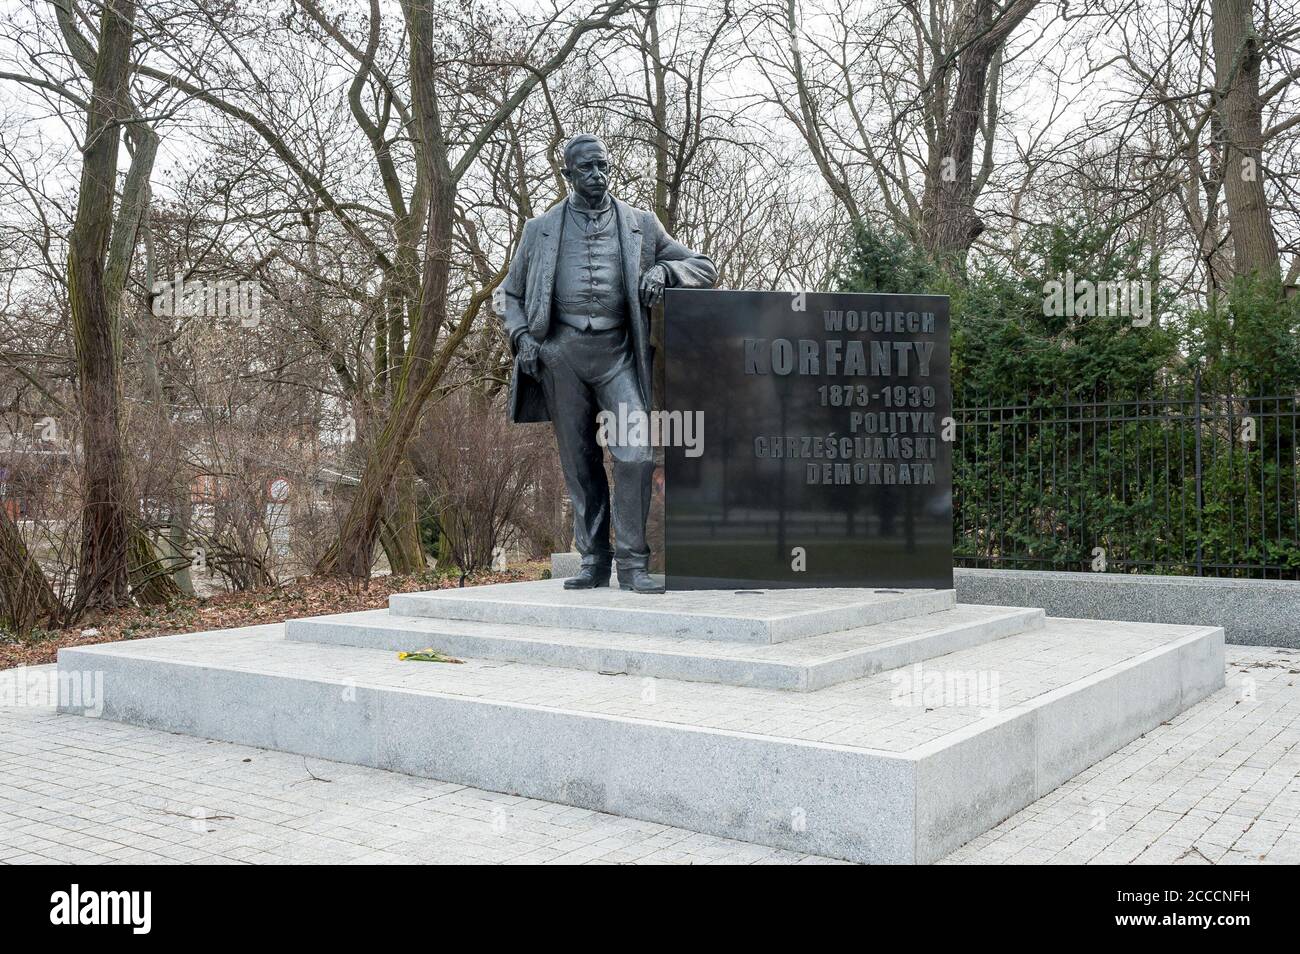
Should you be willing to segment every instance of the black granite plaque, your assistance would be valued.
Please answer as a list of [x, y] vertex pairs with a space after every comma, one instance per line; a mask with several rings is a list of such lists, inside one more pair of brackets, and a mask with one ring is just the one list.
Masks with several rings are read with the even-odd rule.
[[665, 504], [665, 569], [669, 589], [807, 587], [950, 588], [952, 584], [950, 370], [948, 298], [933, 296], [669, 289], [665, 298]]

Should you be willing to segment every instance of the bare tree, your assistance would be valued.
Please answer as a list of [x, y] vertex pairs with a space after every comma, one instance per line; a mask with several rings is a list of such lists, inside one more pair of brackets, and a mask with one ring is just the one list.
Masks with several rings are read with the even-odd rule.
[[809, 9], [790, 0], [778, 4], [758, 4], [750, 14], [749, 53], [769, 86], [763, 98], [780, 112], [799, 137], [817, 171], [854, 229], [885, 224], [941, 259], [960, 262], [986, 226], [975, 204], [995, 171], [997, 133], [1002, 122], [1007, 40], [1037, 6], [1037, 0], [952, 2], [948, 0], [869, 6], [834, 0], [829, 9]]
[[[443, 333], [449, 322], [448, 293], [457, 187], [490, 139], [542, 80], [560, 67], [586, 32], [607, 28], [627, 6], [627, 0], [615, 0], [571, 27], [558, 49], [542, 63], [533, 67], [508, 97], [474, 128], [467, 130], [469, 141], [454, 160], [446, 134], [436, 86], [439, 64], [434, 54], [435, 12], [429, 0], [404, 0], [403, 9], [410, 46], [411, 109], [417, 152], [416, 164], [428, 185], [429, 202], [424, 230], [424, 258], [418, 311], [406, 357], [395, 386], [392, 406], [370, 451], [352, 504], [340, 532], [338, 545], [327, 553], [316, 568], [322, 573], [367, 577], [387, 491], [398, 471], [426, 401], [444, 374], [456, 349], [466, 336], [492, 289], [482, 288], [444, 338]], [[496, 283], [505, 275], [503, 265]]]
[[1264, 102], [1260, 89], [1261, 43], [1253, 21], [1252, 0], [1212, 0], [1216, 114], [1223, 143], [1224, 189], [1233, 246], [1235, 270], [1240, 275], [1256, 274], [1278, 276], [1280, 270], [1279, 251], [1272, 224], [1265, 180], [1263, 112]]
[[7, 509], [0, 505], [0, 627], [10, 628], [20, 635], [29, 632], [33, 626], [42, 621], [57, 622], [61, 614], [61, 606], [42, 569], [25, 544]]
[[950, 63], [955, 59], [957, 77], [951, 107], [941, 126], [937, 150], [931, 154], [927, 169], [921, 212], [921, 234], [924, 247], [942, 262], [961, 258], [985, 227], [973, 203], [988, 173], [987, 168], [976, 175], [974, 158], [977, 136], [983, 130], [986, 147], [984, 164], [991, 165], [993, 136], [997, 119], [997, 83], [996, 66], [1008, 37], [1036, 6], [1038, 0], [1016, 0], [1002, 5], [992, 0], [973, 0], [967, 16], [956, 27], [956, 50], [941, 61], [935, 77], [936, 85], [945, 83]]
[[[133, 0], [106, 0], [103, 6], [83, 150], [84, 157], [76, 218], [69, 241], [68, 278], [70, 307], [77, 360], [84, 460], [84, 499], [82, 539], [76, 601], [79, 607], [110, 608], [127, 605], [130, 601], [126, 478], [121, 439], [120, 400], [121, 345], [117, 306], [125, 274], [109, 272], [108, 261], [121, 128], [128, 115], [130, 59], [136, 9]], [[134, 235], [121, 241], [134, 246]], [[124, 222], [133, 233], [135, 222]]]

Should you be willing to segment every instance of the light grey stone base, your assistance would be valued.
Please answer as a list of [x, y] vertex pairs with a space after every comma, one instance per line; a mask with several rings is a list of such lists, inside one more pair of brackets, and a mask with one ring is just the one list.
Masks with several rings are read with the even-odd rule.
[[851, 589], [847, 588], [670, 592], [656, 595], [639, 594], [610, 587], [579, 591], [564, 591], [562, 579], [551, 579], [391, 595], [388, 606], [392, 615], [524, 626], [561, 627], [572, 630], [610, 632], [762, 644], [771, 644], [922, 615], [952, 608], [956, 600], [952, 590]]
[[403, 616], [384, 609], [288, 621], [286, 638], [302, 642], [401, 651], [432, 649], [446, 655], [510, 661], [611, 673], [796, 691], [814, 691], [871, 674], [908, 665], [1043, 626], [1045, 614], [1039, 609], [966, 606], [799, 639], [766, 644], [612, 632], [575, 631], [562, 628]]
[[1228, 643], [1300, 648], [1300, 582], [1129, 574], [957, 568], [954, 575], [958, 602], [1018, 606], [1042, 606], [1049, 616], [1194, 625], [1222, 626]]
[[[1087, 619], [1223, 626], [1227, 643], [1300, 648], [1300, 582], [1134, 574], [958, 568], [953, 573], [958, 603], [1042, 607], [1049, 616]], [[574, 575], [580, 566], [580, 555], [573, 551], [551, 554], [551, 574], [556, 579]]]
[[[1175, 716], [1224, 684], [1223, 631], [1216, 627], [1179, 627], [1047, 619], [1041, 626], [961, 648], [925, 662], [803, 693], [657, 678], [629, 678], [549, 665], [469, 658], [459, 665], [400, 661], [391, 650], [285, 638], [282, 626], [255, 627], [60, 650], [61, 672], [100, 675], [103, 693], [86, 705], [63, 707], [139, 725], [397, 771], [568, 804], [784, 848], [866, 862], [928, 862], [938, 859], [1156, 725]], [[987, 676], [995, 690], [989, 699], [928, 698], [926, 673], [937, 675], [940, 688]], [[759, 603], [729, 633], [779, 632], [788, 620]], [[786, 651], [800, 643], [739, 641], [716, 643], [728, 651]], [[499, 613], [505, 584], [473, 599]], [[847, 596], [827, 612], [859, 604]]]
[[581, 565], [581, 555], [575, 551], [556, 552], [551, 555], [551, 576], [556, 579], [569, 577], [577, 574]]

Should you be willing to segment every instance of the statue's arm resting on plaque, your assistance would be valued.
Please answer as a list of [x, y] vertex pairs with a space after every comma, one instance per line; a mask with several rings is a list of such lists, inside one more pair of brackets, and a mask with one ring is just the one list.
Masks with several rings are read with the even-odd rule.
[[697, 288], [713, 288], [717, 280], [717, 268], [709, 257], [692, 250], [668, 234], [656, 216], [650, 215], [654, 236], [656, 266], [663, 269], [665, 287]]

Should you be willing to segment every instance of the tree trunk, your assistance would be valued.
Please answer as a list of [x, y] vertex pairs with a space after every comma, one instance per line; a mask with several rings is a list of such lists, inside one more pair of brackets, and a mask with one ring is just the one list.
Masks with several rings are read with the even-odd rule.
[[1252, 19], [1252, 0], [1212, 0], [1216, 104], [1223, 134], [1224, 188], [1234, 255], [1234, 273], [1239, 276], [1255, 274], [1277, 277], [1280, 273], [1279, 252], [1264, 185], [1262, 114], [1259, 41]]
[[[669, 187], [669, 147], [667, 103], [666, 68], [662, 58], [656, 2], [648, 4], [645, 16], [649, 44], [646, 52], [648, 77], [647, 83], [653, 127], [651, 134], [654, 150], [654, 170], [655, 178], [653, 208], [656, 216], [669, 234], [675, 234], [676, 195], [670, 202]], [[652, 406], [662, 408], [666, 385], [664, 312], [661, 304], [651, 310], [650, 339], [654, 357], [651, 378]], [[657, 452], [656, 457], [662, 462], [662, 452]]]
[[[957, 82], [951, 110], [940, 136], [938, 155], [930, 157], [925, 193], [922, 200], [921, 229], [923, 243], [932, 256], [941, 263], [960, 268], [969, 249], [985, 226], [973, 207], [977, 191], [973, 171], [974, 147], [987, 94], [990, 67], [1012, 31], [1033, 9], [1038, 0], [1014, 0], [1002, 10], [991, 0], [975, 0], [967, 27], [957, 35]], [[985, 134], [990, 137], [995, 133], [990, 127]]]
[[365, 580], [369, 575], [380, 519], [393, 482], [419, 420], [423, 405], [443, 372], [449, 353], [438, 354], [437, 335], [446, 319], [445, 308], [451, 246], [452, 196], [438, 194], [430, 207], [426, 265], [421, 290], [421, 316], [396, 385], [392, 407], [383, 428], [371, 448], [363, 475], [335, 545], [323, 556], [316, 570], [323, 575], [346, 575]]
[[[383, 428], [371, 446], [360, 483], [336, 542], [319, 561], [316, 572], [326, 575], [346, 575], [360, 579], [368, 578], [385, 504], [424, 405], [451, 355], [447, 346], [439, 354], [438, 337], [447, 320], [446, 304], [451, 262], [455, 192], [434, 81], [438, 67], [432, 48], [435, 31], [434, 12], [427, 0], [404, 0], [402, 6], [409, 33], [414, 146], [422, 180], [429, 183], [423, 270], [408, 351], [392, 386], [393, 400]], [[390, 336], [389, 361], [392, 375], [395, 359]]]
[[[409, 41], [411, 135], [415, 158], [418, 201], [411, 202], [413, 222], [424, 222], [423, 260], [417, 292], [410, 297], [409, 346], [401, 353], [402, 338], [390, 328], [388, 360], [394, 398], [382, 429], [370, 446], [365, 469], [337, 539], [317, 563], [317, 573], [368, 578], [385, 504], [426, 402], [495, 285], [504, 278], [504, 270], [472, 296], [468, 307], [454, 327], [449, 321], [447, 295], [452, 258], [457, 184], [490, 138], [545, 78], [560, 67], [586, 32], [611, 28], [612, 20], [626, 9], [628, 0], [614, 0], [601, 8], [599, 14], [576, 23], [545, 64], [529, 68], [529, 74], [463, 148], [458, 141], [458, 158], [454, 166], [442, 124], [435, 79], [443, 68], [433, 48], [439, 14], [432, 0], [400, 0]], [[444, 342], [439, 339], [444, 328], [451, 328]]]
[[128, 84], [135, 6], [133, 0], [108, 0], [104, 4], [89, 107], [77, 212], [70, 239], [67, 280], [78, 373], [84, 467], [82, 526], [75, 609], [119, 607], [130, 603], [125, 464], [120, 442], [120, 341], [116, 307], [105, 279], [117, 171], [121, 119], [129, 113]]
[[192, 562], [189, 552], [189, 535], [188, 531], [192, 517], [192, 505], [189, 499], [187, 486], [179, 485], [169, 507], [170, 515], [167, 537], [168, 556], [174, 561], [175, 567], [173, 576], [178, 592], [185, 596], [194, 597], [196, 593], [191, 573]]
[[24, 543], [18, 530], [6, 509], [0, 503], [0, 622], [11, 628], [19, 635], [26, 635], [35, 624], [43, 620], [56, 621], [60, 611], [60, 604], [41, 568]]
[[650, 2], [645, 13], [648, 47], [643, 55], [647, 60], [647, 91], [653, 126], [651, 133], [654, 151], [654, 169], [655, 179], [653, 209], [660, 222], [670, 234], [675, 234], [675, 202], [669, 203], [669, 150], [671, 145], [668, 133], [666, 66], [662, 58], [657, 14], [658, 2]]
[[130, 544], [129, 579], [134, 598], [143, 605], [164, 605], [181, 596], [180, 587], [173, 578], [173, 567], [176, 561], [167, 554], [158, 551], [145, 533], [136, 527], [130, 530]]
[[[166, 533], [157, 540], [157, 549], [160, 556], [171, 568], [171, 584], [166, 591], [168, 599], [182, 595], [192, 597], [196, 596], [190, 571], [189, 535], [192, 513], [189, 479], [184, 467], [170, 468], [169, 478]], [[179, 444], [170, 416], [158, 362], [156, 342], [148, 300], [141, 307], [127, 315], [135, 315], [134, 332], [140, 354], [143, 389], [147, 400], [151, 426], [171, 447]], [[141, 229], [145, 254], [144, 284], [146, 289], [154, 289], [156, 273], [152, 232], [142, 214]], [[142, 157], [138, 151], [129, 176], [134, 176]], [[153, 148], [156, 152], [157, 137], [149, 130]], [[120, 233], [115, 230], [114, 241], [115, 247]], [[137, 587], [137, 578], [132, 576], [132, 587]], [[118, 226], [122, 225], [123, 215], [119, 213]]]
[[405, 460], [400, 464], [398, 474], [393, 484], [388, 510], [381, 524], [381, 541], [392, 572], [398, 575], [409, 575], [422, 572], [425, 568], [423, 548], [420, 536], [414, 471], [409, 460]]

